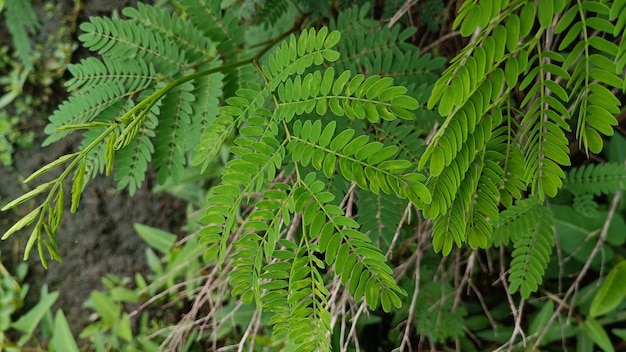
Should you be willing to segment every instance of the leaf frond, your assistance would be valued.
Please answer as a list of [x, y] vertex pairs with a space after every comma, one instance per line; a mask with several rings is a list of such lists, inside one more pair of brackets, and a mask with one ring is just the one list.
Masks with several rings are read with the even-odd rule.
[[565, 184], [565, 188], [574, 193], [580, 195], [589, 194], [593, 195], [612, 194], [623, 190], [626, 183], [626, 169], [623, 164], [615, 163], [606, 163], [602, 164], [590, 164], [572, 169], [567, 174]]
[[528, 298], [531, 293], [537, 290], [542, 281], [544, 273], [548, 264], [554, 243], [551, 212], [545, 207], [539, 214], [538, 221], [532, 224], [530, 231], [514, 242], [514, 250], [512, 254], [512, 260], [510, 264], [509, 277], [510, 286], [508, 290], [512, 293], [519, 291], [523, 298]]

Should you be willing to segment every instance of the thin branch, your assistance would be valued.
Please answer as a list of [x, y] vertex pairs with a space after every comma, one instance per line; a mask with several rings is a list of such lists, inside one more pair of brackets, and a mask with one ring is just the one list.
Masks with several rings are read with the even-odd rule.
[[[353, 342], [354, 341], [355, 342], [355, 346], [357, 351], [360, 350], [359, 347], [356, 330], [356, 325], [358, 321], [361, 314], [365, 311], [366, 311], [366, 303], [362, 299], [359, 305], [359, 306], [359, 307], [357, 311], [352, 318], [352, 323], [349, 333], [348, 331], [348, 336], [354, 336]], [[349, 340], [346, 340], [344, 345], [342, 347], [342, 351], [348, 351], [349, 344]]]
[[392, 28], [396, 23], [404, 14], [410, 10], [410, 8], [417, 4], [419, 0], [407, 0], [403, 5], [392, 17], [389, 22], [388, 27], [388, 28]]
[[[567, 291], [562, 299], [562, 302], [567, 302], [569, 298], [577, 289], [589, 269], [594, 258], [600, 252], [607, 237], [611, 221], [619, 205], [622, 195], [620, 191], [613, 196], [610, 208], [600, 233], [600, 236], [583, 267], [577, 276], [574, 282]], [[548, 329], [553, 323], [555, 319], [559, 316], [561, 311], [565, 306], [562, 304], [558, 304], [554, 312], [545, 326], [545, 328], [540, 331], [533, 346], [532, 350], [537, 350], [542, 340]]]
[[440, 37], [422, 49], [421, 50], [422, 53], [428, 52], [434, 48], [438, 48], [441, 44], [443, 42], [451, 38], [458, 36], [461, 36], [460, 31], [453, 31], [451, 32], [446, 34]]
[[456, 287], [457, 294], [455, 295], [455, 299], [452, 308], [454, 312], [461, 301], [461, 297], [464, 286], [468, 284], [469, 280], [470, 280], [476, 257], [476, 251], [472, 250], [468, 259], [464, 274], [460, 283]]
[[405, 322], [404, 331], [401, 343], [399, 347], [392, 351], [404, 351], [407, 346], [412, 350], [410, 339], [412, 323], [414, 319], [415, 305], [416, 307], [417, 299], [420, 289], [420, 271], [423, 252], [422, 248], [418, 246], [415, 253], [415, 285], [412, 297], [410, 306], [408, 310], [408, 316]]
[[240, 341], [237, 352], [242, 352], [246, 341], [250, 340], [250, 350], [252, 350], [254, 343], [254, 339], [248, 339], [249, 335], [254, 333], [260, 321], [261, 314], [259, 309], [255, 309], [253, 316], [248, 325]]
[[398, 224], [392, 240], [388, 250], [385, 255], [388, 259], [391, 258], [391, 255], [398, 239], [402, 228], [406, 220], [409, 216], [411, 212], [412, 205], [413, 204], [409, 202], [406, 207], [400, 220]]
[[[515, 322], [514, 330], [511, 337], [508, 342], [504, 344], [498, 349], [494, 351], [503, 351], [506, 349], [510, 351], [515, 338], [519, 332], [522, 337], [522, 342], [525, 347], [526, 343], [526, 337], [520, 325], [521, 321], [522, 311], [524, 301], [522, 300], [519, 307], [516, 307], [514, 300], [510, 293], [505, 273], [506, 273], [503, 260], [500, 263], [500, 276], [499, 280], [502, 284]], [[501, 244], [500, 249], [500, 257], [505, 258], [504, 248]]]

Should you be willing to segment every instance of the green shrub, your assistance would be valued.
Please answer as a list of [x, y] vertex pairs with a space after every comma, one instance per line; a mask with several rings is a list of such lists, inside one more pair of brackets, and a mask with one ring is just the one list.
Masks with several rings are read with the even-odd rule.
[[[190, 227], [198, 226], [196, 247], [215, 274], [206, 279], [221, 308], [228, 301], [222, 294], [228, 289], [242, 304], [256, 304], [240, 344], [264, 343], [277, 349], [318, 350], [347, 349], [358, 342], [346, 317], [358, 319], [363, 309], [395, 313], [406, 320], [404, 332], [393, 341], [403, 349], [410, 345], [413, 334], [428, 338], [432, 347], [455, 339], [469, 351], [477, 347], [461, 333], [460, 326], [480, 330], [474, 305], [460, 306], [462, 287], [468, 287], [480, 252], [467, 251], [467, 263], [461, 265], [464, 251], [456, 251], [453, 265], [427, 248], [447, 256], [456, 248], [484, 249], [489, 256], [510, 249], [512, 261], [498, 260], [509, 305], [488, 301], [503, 322], [507, 313], [515, 315], [505, 332], [485, 331], [479, 338], [506, 346], [533, 343], [535, 347], [553, 342], [550, 328], [565, 306], [561, 301], [531, 311], [528, 341], [521, 326], [524, 301], [538, 291], [557, 256], [561, 280], [563, 262], [553, 250], [556, 246], [575, 258], [587, 239], [563, 234], [597, 230], [599, 241], [575, 267], [581, 273], [564, 293], [567, 302], [607, 236], [619, 195], [597, 223], [578, 226], [567, 198], [621, 192], [626, 171], [622, 163], [571, 168], [569, 135], [584, 153], [600, 153], [614, 130], [621, 105], [616, 93], [624, 89], [626, 3], [622, 1], [464, 1], [452, 26], [471, 40], [444, 69], [444, 60], [422, 52], [409, 41], [416, 28], [387, 27], [373, 18], [369, 5], [330, 9], [305, 1], [232, 2], [180, 0], [171, 9], [146, 5], [122, 10], [123, 18], [95, 17], [81, 25], [83, 46], [100, 55], [70, 66], [69, 97], [49, 118], [47, 145], [78, 131], [84, 131], [81, 150], [58, 158], [26, 179], [27, 183], [58, 167], [63, 173], [4, 206], [7, 211], [42, 194], [46, 198], [5, 233], [3, 239], [32, 224], [33, 229], [26, 246], [26, 257], [36, 247], [44, 267], [49, 257], [58, 261], [56, 233], [67, 202], [75, 212], [86, 183], [99, 173], [113, 174], [119, 188], [134, 193], [142, 184], [149, 167], [155, 169], [159, 183], [193, 187], [220, 175], [197, 206], [202, 215], [192, 219]], [[614, 283], [623, 271], [619, 262], [614, 269], [579, 322], [570, 324], [581, 346], [590, 341], [609, 351], [612, 344], [603, 325], [620, 321], [599, 322], [596, 318], [623, 300]], [[573, 203], [588, 216], [594, 200], [588, 196]], [[182, 324], [177, 336], [188, 338], [195, 327]], [[437, 327], [444, 310], [448, 312], [445, 331]], [[262, 8], [259, 18], [250, 18], [249, 6]], [[218, 327], [226, 318], [206, 312]], [[426, 274], [436, 277], [436, 284], [423, 285]], [[431, 301], [442, 314], [426, 314]], [[193, 302], [208, 302], [205, 294], [197, 294]], [[418, 314], [429, 316], [428, 321], [415, 323]], [[510, 294], [521, 294], [518, 309]], [[204, 339], [224, 342], [217, 334]], [[109, 321], [123, 313], [116, 308]], [[260, 329], [271, 324], [272, 334]], [[610, 243], [620, 247], [623, 238]]]

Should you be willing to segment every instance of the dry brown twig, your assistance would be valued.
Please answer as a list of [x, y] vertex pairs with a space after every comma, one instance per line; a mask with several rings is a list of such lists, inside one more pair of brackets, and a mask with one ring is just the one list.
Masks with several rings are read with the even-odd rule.
[[412, 323], [414, 319], [415, 308], [417, 301], [417, 297], [419, 293], [420, 289], [420, 272], [422, 257], [424, 252], [422, 246], [420, 246], [418, 241], [418, 246], [415, 252], [407, 262], [411, 262], [411, 259], [413, 259], [415, 264], [415, 271], [414, 275], [415, 285], [412, 297], [410, 306], [408, 310], [408, 315], [407, 319], [403, 322], [404, 326], [404, 330], [402, 336], [401, 343], [399, 347], [392, 351], [404, 351], [407, 346], [409, 350], [412, 350], [410, 339]]
[[388, 27], [388, 28], [392, 28], [403, 15], [410, 10], [411, 7], [415, 6], [418, 2], [420, 0], [407, 0], [399, 10], [392, 17], [389, 22]]

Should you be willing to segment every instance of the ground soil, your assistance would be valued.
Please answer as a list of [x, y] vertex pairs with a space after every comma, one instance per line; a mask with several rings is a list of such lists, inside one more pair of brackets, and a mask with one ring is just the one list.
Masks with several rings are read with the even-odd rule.
[[[133, 223], [141, 223], [178, 233], [184, 222], [185, 203], [169, 195], [151, 193], [150, 188], [154, 178], [150, 175], [142, 188], [131, 198], [126, 192], [116, 190], [112, 178], [98, 177], [88, 184], [82, 198], [82, 202], [77, 213], [71, 215], [68, 208], [58, 233], [59, 251], [63, 259], [62, 263], [51, 262], [47, 271], [39, 265], [36, 250], [29, 261], [30, 269], [27, 281], [31, 288], [28, 300], [31, 304], [36, 301], [42, 284], [48, 285], [50, 291], [59, 291], [60, 295], [54, 307], [64, 311], [74, 332], [78, 332], [87, 324], [90, 311], [82, 306], [92, 290], [102, 289], [101, 279], [107, 272], [122, 277], [133, 277], [136, 272], [145, 272], [145, 245], [133, 230]], [[65, 96], [60, 82], [55, 82], [48, 88], [54, 91], [53, 98], [45, 104], [33, 108], [33, 116], [21, 116], [25, 122], [23, 128], [34, 131], [37, 137], [34, 147], [16, 151], [13, 168], [0, 168], [0, 203], [4, 204], [20, 195], [35, 185], [24, 185], [20, 181], [37, 169], [65, 153], [75, 151], [80, 139], [78, 135], [45, 148], [39, 146], [44, 137], [43, 128], [46, 123], [45, 119]], [[121, 1], [82, 0], [76, 8], [76, 0], [53, 1], [60, 12], [58, 16], [39, 16], [42, 23], [36, 40], [45, 40], [46, 34], [68, 25], [68, 14], [75, 10], [74, 19], [79, 23], [94, 15], [106, 15], [133, 3], [135, 1]], [[28, 232], [22, 232], [0, 243], [1, 258], [4, 265], [11, 269], [20, 259]], [[17, 211], [0, 214], [0, 234], [38, 203], [33, 202], [23, 205]], [[32, 0], [40, 15], [43, 11], [46, 1]], [[78, 49], [73, 55], [72, 61], [76, 61], [88, 54]], [[0, 37], [6, 37], [6, 28], [1, 28]], [[37, 87], [29, 87], [30, 93], [36, 95]], [[71, 38], [76, 39], [76, 33], [72, 33]]]

